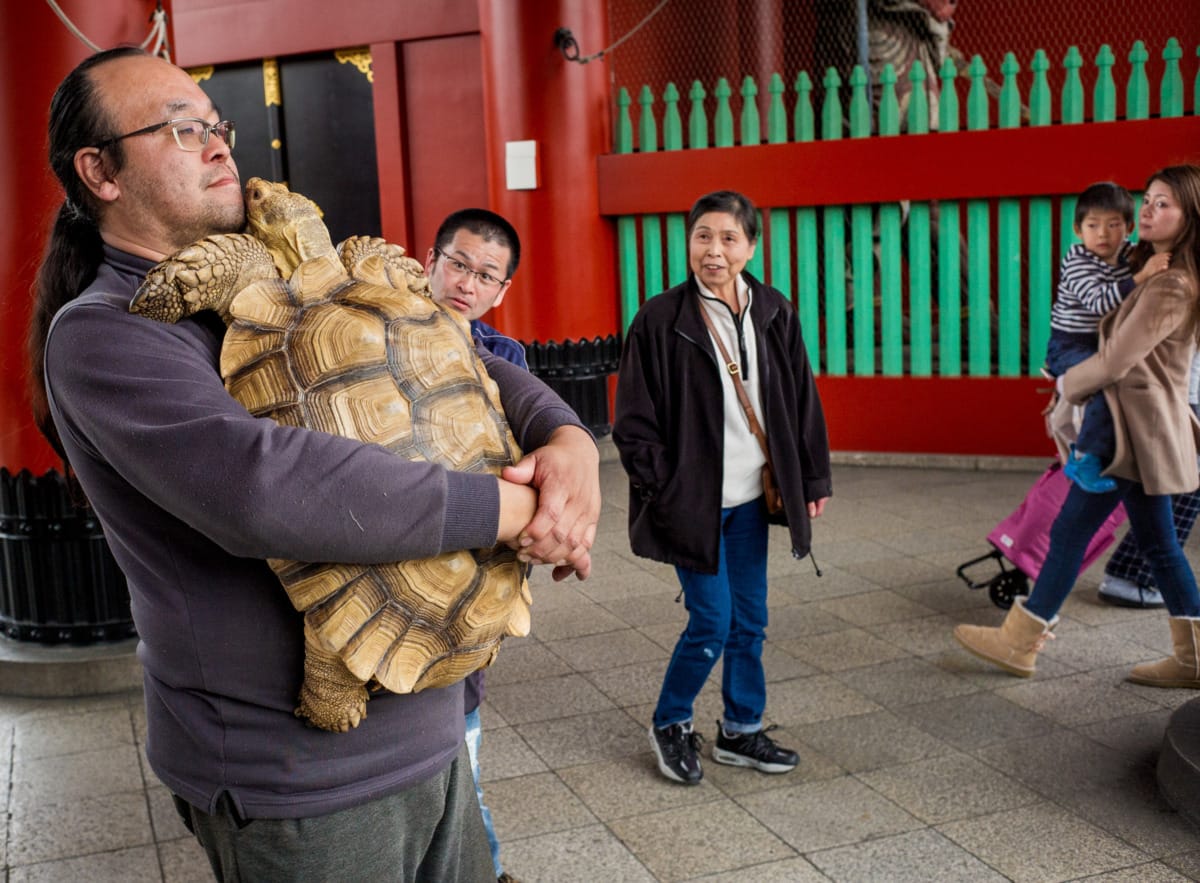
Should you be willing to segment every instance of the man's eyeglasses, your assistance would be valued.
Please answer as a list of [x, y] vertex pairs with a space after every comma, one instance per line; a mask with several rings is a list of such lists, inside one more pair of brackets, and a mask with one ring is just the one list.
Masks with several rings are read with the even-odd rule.
[[175, 118], [102, 141], [94, 146], [100, 150], [127, 138], [156, 132], [170, 126], [179, 149], [189, 152], [199, 152], [207, 145], [211, 134], [215, 132], [226, 144], [231, 151], [234, 147], [235, 135], [235, 124], [230, 119], [211, 124], [200, 118]]
[[506, 280], [497, 278], [490, 274], [485, 272], [476, 271], [461, 261], [447, 254], [439, 248], [435, 247], [434, 251], [445, 260], [447, 269], [457, 276], [469, 275], [474, 277], [481, 288], [492, 290], [499, 289]]

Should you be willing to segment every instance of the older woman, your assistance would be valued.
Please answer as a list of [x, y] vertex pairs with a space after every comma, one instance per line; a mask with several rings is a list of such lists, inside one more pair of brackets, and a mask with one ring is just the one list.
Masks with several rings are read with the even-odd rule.
[[[626, 336], [618, 380], [613, 437], [630, 481], [630, 540], [636, 554], [675, 565], [690, 619], [669, 662], [650, 730], [651, 742], [661, 774], [674, 781], [697, 785], [702, 776], [692, 705], [718, 659], [724, 654], [722, 690], [724, 713], [713, 752], [714, 761], [777, 773], [789, 772], [799, 763], [796, 753], [776, 745], [762, 725], [766, 694], [761, 654], [767, 620], [767, 522], [788, 524], [795, 557], [809, 554], [811, 519], [820, 515], [831, 492], [829, 450], [824, 418], [794, 307], [781, 294], [743, 271], [758, 245], [757, 213], [749, 198], [724, 190], [700, 197], [687, 219], [689, 278], [682, 284], [648, 300], [635, 317]], [[764, 500], [764, 454], [741, 399], [737, 383], [763, 430], [784, 511], [771, 515]]]
[[1200, 329], [1200, 167], [1190, 165], [1165, 168], [1149, 178], [1140, 214], [1139, 244], [1130, 263], [1138, 269], [1152, 253], [1170, 253], [1170, 269], [1143, 282], [1100, 326], [1100, 352], [1067, 371], [1060, 379], [1062, 393], [1075, 404], [1102, 392], [1113, 415], [1117, 433], [1116, 457], [1105, 472], [1116, 479], [1117, 489], [1103, 494], [1086, 493], [1073, 484], [1050, 533], [1050, 552], [1028, 599], [1018, 599], [999, 628], [958, 625], [953, 634], [965, 649], [1015, 675], [1029, 678], [1034, 672], [1037, 655], [1058, 620], [1057, 613], [1076, 580], [1088, 541], [1118, 503], [1123, 499], [1135, 537], [1169, 611], [1174, 654], [1163, 661], [1135, 666], [1128, 680], [1151, 686], [1200, 688], [1200, 600], [1195, 577], [1179, 545], [1172, 521], [1171, 495], [1195, 491], [1200, 483], [1196, 466], [1200, 427], [1188, 404], [1188, 373]]

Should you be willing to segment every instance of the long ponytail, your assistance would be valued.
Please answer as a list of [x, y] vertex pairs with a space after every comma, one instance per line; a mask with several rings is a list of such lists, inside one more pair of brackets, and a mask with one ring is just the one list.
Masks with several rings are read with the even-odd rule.
[[[62, 81], [51, 100], [49, 130], [49, 162], [66, 195], [53, 223], [33, 287], [33, 302], [26, 346], [30, 395], [35, 423], [59, 455], [67, 460], [49, 412], [43, 369], [46, 341], [51, 321], [60, 308], [78, 296], [93, 280], [104, 257], [98, 223], [102, 205], [77, 176], [73, 161], [78, 150], [114, 136], [111, 119], [100, 100], [91, 71], [106, 62], [124, 57], [146, 55], [140, 48], [124, 46], [100, 52], [84, 60]], [[106, 149], [104, 159], [112, 173], [120, 170], [125, 158], [119, 142]]]

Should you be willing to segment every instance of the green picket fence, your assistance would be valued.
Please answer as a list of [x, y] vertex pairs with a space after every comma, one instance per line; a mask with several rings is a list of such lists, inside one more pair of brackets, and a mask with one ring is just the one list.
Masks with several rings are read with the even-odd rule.
[[[898, 204], [771, 207], [765, 212], [758, 251], [747, 270], [784, 292], [797, 305], [813, 365], [822, 373], [897, 376], [1035, 376], [1044, 358], [1058, 260], [1076, 239], [1073, 228], [1074, 196], [1028, 198], [970, 199]], [[639, 152], [759, 145], [763, 141], [760, 103], [766, 106], [766, 143], [807, 142], [818, 140], [818, 108], [814, 107], [812, 79], [803, 70], [795, 77], [790, 116], [782, 76], [773, 74], [763, 100], [752, 77], [743, 79], [737, 135], [728, 79], [719, 79], [713, 92], [715, 111], [709, 120], [706, 88], [696, 80], [688, 93], [686, 145], [679, 89], [669, 82], [661, 97], [661, 110], [648, 86], [640, 91], [636, 145]], [[625, 329], [644, 299], [685, 280], [687, 271], [683, 213], [617, 217], [621, 309]], [[882, 94], [874, 128], [867, 79], [861, 67], [854, 67], [844, 110], [840, 76], [830, 68], [819, 110], [819, 140], [900, 135], [901, 124], [895, 72], [890, 65], [880, 75]], [[1017, 85], [1021, 68], [1012, 52], [1004, 56], [994, 114], [997, 128], [1053, 125], [1048, 54], [1038, 49], [1031, 61], [1032, 82], [1024, 104]], [[939, 72], [938, 113], [931, 119], [924, 69], [917, 62], [912, 69], [906, 135], [960, 131], [960, 72], [949, 59]], [[988, 129], [993, 105], [986, 66], [977, 55], [966, 70], [965, 129]], [[1172, 37], [1161, 53], [1166, 65], [1159, 87], [1159, 117], [1179, 117], [1185, 113], [1181, 44]], [[1058, 125], [1084, 122], [1083, 58], [1075, 46], [1065, 53]], [[1113, 74], [1114, 52], [1105, 44], [1096, 55], [1091, 122], [1116, 121], [1118, 88]], [[1124, 120], [1150, 118], [1150, 86], [1145, 68], [1149, 53], [1140, 40], [1130, 50]], [[614, 153], [633, 153], [635, 144], [629, 93], [619, 90]], [[1194, 82], [1194, 114], [1200, 114], [1200, 72]]]

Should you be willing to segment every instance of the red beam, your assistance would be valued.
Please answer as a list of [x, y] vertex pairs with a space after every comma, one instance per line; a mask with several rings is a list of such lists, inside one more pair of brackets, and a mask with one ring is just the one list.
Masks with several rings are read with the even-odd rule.
[[818, 376], [817, 382], [834, 451], [856, 451], [994, 456], [1055, 456], [1055, 447], [1046, 434], [1041, 411], [1049, 399], [1049, 382], [1036, 378], [902, 378]]
[[1200, 160], [1200, 117], [1178, 118], [857, 139], [599, 156], [597, 163], [601, 214], [618, 215], [686, 211], [700, 194], [725, 188], [743, 192], [761, 207], [886, 202], [902, 200], [959, 199], [1078, 193], [1095, 181], [1110, 180], [1139, 191], [1150, 173], [1163, 166]]
[[233, 3], [222, 0], [172, 0], [171, 13], [173, 61], [186, 67], [410, 40], [479, 31], [478, 9], [475, 0], [387, 0], [340, 0], [335, 5], [323, 0], [256, 0]]

